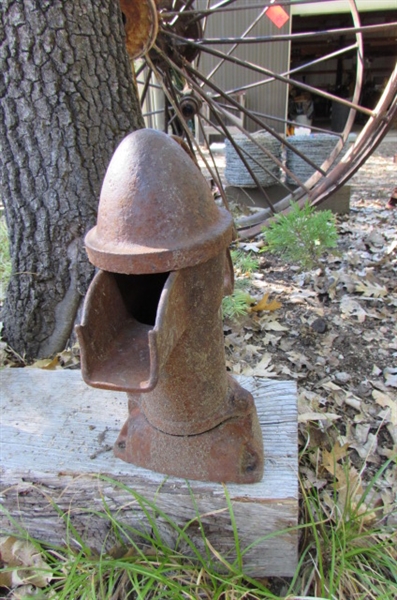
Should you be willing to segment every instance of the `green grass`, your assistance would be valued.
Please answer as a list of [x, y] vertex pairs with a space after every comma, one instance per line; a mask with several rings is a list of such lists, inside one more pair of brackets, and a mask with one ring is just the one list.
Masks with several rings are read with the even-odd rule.
[[[394, 600], [397, 596], [397, 558], [396, 533], [383, 525], [376, 509], [366, 509], [366, 503], [380, 476], [392, 464], [389, 460], [379, 471], [358, 498], [354, 485], [346, 496], [344, 504], [340, 505], [336, 480], [332, 499], [325, 501], [314, 488], [302, 492], [301, 544], [299, 565], [294, 576], [287, 580], [276, 579], [257, 581], [245, 575], [243, 569], [245, 549], [241, 548], [232, 503], [225, 488], [226, 499], [234, 538], [235, 558], [222, 556], [206, 538], [199, 513], [183, 527], [179, 526], [156, 505], [122, 484], [113, 482], [129, 493], [133, 502], [138, 503], [149, 524], [148, 534], [120, 521], [109, 509], [104, 500], [102, 510], [92, 514], [107, 521], [111, 538], [116, 541], [111, 550], [103, 551], [98, 555], [89, 548], [74, 529], [67, 515], [63, 515], [68, 532], [66, 539], [78, 540], [79, 551], [66, 547], [54, 548], [31, 539], [35, 552], [39, 552], [47, 565], [44, 575], [52, 577], [50, 582], [37, 597], [61, 600], [112, 600], [132, 598], [146, 600], [183, 599], [254, 600], [258, 599], [287, 600], [309, 599], [346, 600]], [[164, 542], [158, 525], [159, 521], [165, 522], [172, 531], [175, 542], [172, 548]], [[195, 522], [199, 524], [202, 537], [202, 546], [193, 544], [189, 536], [189, 527]]]
[[304, 506], [305, 520], [309, 523], [307, 544], [301, 555], [301, 563], [300, 576], [302, 581], [307, 581], [311, 592], [317, 596], [338, 600], [391, 600], [397, 597], [397, 567], [396, 534], [391, 528], [383, 527], [381, 522], [377, 522], [373, 510], [360, 510], [361, 501], [356, 505], [348, 502], [344, 511], [330, 510], [321, 500], [319, 494], [313, 491], [304, 497]]
[[[92, 514], [107, 521], [111, 538], [117, 541], [111, 550], [95, 555], [73, 527], [67, 515], [62, 515], [68, 532], [66, 539], [77, 540], [80, 549], [46, 547], [35, 540], [30, 540], [35, 552], [39, 552], [48, 567], [39, 569], [42, 575], [51, 576], [51, 583], [43, 591], [50, 595], [45, 597], [68, 600], [92, 600], [122, 598], [160, 599], [199, 598], [218, 599], [235, 598], [278, 598], [265, 587], [244, 575], [242, 570], [243, 554], [239, 544], [237, 528], [230, 499], [225, 489], [234, 537], [236, 556], [232, 561], [220, 555], [206, 537], [199, 513], [183, 527], [179, 526], [156, 505], [122, 484], [103, 477], [106, 481], [118, 486], [131, 495], [131, 501], [138, 503], [149, 524], [147, 533], [121, 522], [108, 508], [103, 499], [103, 510]], [[158, 524], [160, 519], [167, 524], [175, 541], [172, 548], [164, 544]], [[193, 523], [198, 523], [202, 534], [202, 543], [200, 548], [191, 541], [188, 531]], [[37, 568], [31, 567], [31, 574], [38, 576]], [[28, 573], [29, 569], [25, 568], [23, 572]]]

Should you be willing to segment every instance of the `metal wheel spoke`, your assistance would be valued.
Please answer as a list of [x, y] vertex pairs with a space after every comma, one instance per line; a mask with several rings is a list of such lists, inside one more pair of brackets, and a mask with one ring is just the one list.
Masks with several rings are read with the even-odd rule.
[[[209, 104], [214, 111], [214, 115], [217, 122], [215, 128], [228, 139], [253, 180], [261, 191], [268, 206], [273, 213], [275, 212], [267, 192], [258, 179], [245, 157], [246, 155], [250, 158], [259, 166], [264, 170], [268, 172], [254, 157], [248, 153], [244, 153], [236, 143], [233, 137], [229, 132], [227, 128], [217, 114], [218, 105], [209, 101]], [[255, 145], [264, 151], [264, 148], [254, 140]], [[274, 160], [276, 157], [272, 156]], [[209, 122], [207, 118], [207, 122]]]
[[136, 68], [134, 63], [134, 70], [135, 76], [136, 78], [140, 76], [140, 75], [147, 67], [145, 61], [142, 61], [140, 65]]
[[[153, 83], [153, 81], [150, 81], [149, 84], [149, 89], [156, 90], [163, 90], [163, 86], [159, 84]], [[143, 86], [145, 83], [145, 81], [139, 79], [138, 81], [137, 79], [137, 83]]]
[[[238, 0], [226, 0], [215, 5], [214, 5], [207, 9], [199, 9], [190, 11], [186, 14], [192, 14], [192, 19], [189, 24], [204, 17], [207, 17], [216, 14], [223, 13], [227, 13], [239, 11], [245, 11], [255, 9], [263, 9], [264, 5], [263, 2], [254, 4], [240, 5], [235, 6], [234, 3]], [[289, 7], [294, 5], [295, 0], [277, 0], [277, 5]], [[314, 4], [320, 0], [300, 0], [298, 4]], [[267, 0], [266, 5], [265, 5], [267, 9], [272, 6], [274, 0]], [[335, 0], [321, 0], [324, 2], [332, 2]], [[170, 14], [169, 12], [164, 14]]]
[[314, 32], [283, 34], [277, 34], [269, 36], [247, 37], [210, 38], [203, 38], [198, 42], [193, 39], [185, 39], [184, 43], [194, 44], [195, 43], [206, 47], [216, 45], [221, 45], [236, 44], [241, 45], [245, 44], [272, 43], [287, 41], [293, 42], [299, 40], [304, 40], [312, 38], [335, 36], [339, 37], [348, 34], [369, 33], [383, 31], [394, 28], [397, 22], [390, 23], [371, 25], [356, 27], [348, 27], [331, 29]]
[[[304, 63], [293, 69], [286, 71], [281, 74], [282, 76], [286, 77], [299, 72], [309, 67], [313, 66], [342, 55], [353, 50], [358, 48], [358, 44], [354, 44], [352, 45], [334, 52], [314, 60]], [[262, 80], [230, 89], [224, 92], [230, 95], [235, 94], [239, 92], [251, 90], [264, 85], [274, 82], [277, 79], [273, 76]]]
[[[250, 33], [255, 26], [261, 19], [268, 9], [268, 7], [264, 7], [259, 14], [241, 36], [244, 38]], [[211, 71], [207, 76], [207, 79], [210, 80], [216, 73], [225, 61], [223, 58]], [[230, 48], [226, 54], [230, 56], [238, 46], [237, 42]]]
[[[296, 125], [296, 121], [280, 118], [268, 113], [263, 113], [258, 111], [250, 110], [250, 114], [252, 114], [262, 119], [270, 120], [289, 125], [293, 126]], [[342, 140], [343, 138], [342, 134], [338, 132], [331, 131], [314, 125], [310, 125], [311, 132], [315, 132], [320, 133], [327, 134], [335, 137], [335, 140]]]
[[[274, 175], [246, 150], [241, 151], [237, 145], [236, 149], [236, 143], [233, 137], [229, 132], [226, 126], [218, 119], [218, 127], [216, 127], [220, 133], [224, 134], [231, 143], [248, 171], [250, 172], [250, 168], [244, 157], [245, 155], [265, 172], [275, 179], [286, 189], [290, 192], [292, 192], [291, 188]], [[284, 163], [273, 154], [265, 147], [258, 142], [250, 133], [241, 127], [240, 129], [244, 136], [252, 142], [262, 153], [268, 157], [284, 172], [292, 179], [294, 179], [296, 185], [303, 187], [306, 192], [309, 191], [301, 180], [292, 172], [288, 169]], [[209, 103], [213, 109], [215, 115], [217, 110], [224, 108], [223, 105], [209, 100]], [[232, 118], [226, 107], [226, 110], [221, 111], [226, 116]], [[313, 166], [323, 174], [326, 174], [313, 163], [310, 165]], [[303, 155], [301, 155], [302, 160], [307, 158]], [[297, 151], [296, 155], [300, 155]], [[207, 119], [209, 123], [211, 122]]]
[[[219, 175], [218, 171], [213, 169], [209, 163], [198, 143], [187, 126], [182, 113], [178, 105], [174, 103], [171, 93], [164, 87], [164, 92], [168, 100], [173, 107], [181, 123], [185, 133], [191, 144], [199, 154], [212, 178], [216, 183], [219, 189], [223, 203], [229, 211], [229, 208], [227, 199], [221, 180], [218, 176]], [[161, 75], [157, 71], [155, 67], [148, 57], [147, 58], [148, 63], [159, 78], [161, 79]]]
[[143, 107], [146, 97], [149, 88], [151, 77], [152, 79], [152, 73], [153, 73], [151, 69], [148, 69], [143, 86], [140, 102], [141, 103], [141, 107]]
[[[188, 79], [192, 86], [206, 101], [209, 106], [213, 111], [219, 127], [225, 136], [232, 144], [235, 148], [235, 142], [224, 123], [219, 118], [218, 113], [220, 112], [231, 118], [231, 114], [223, 109], [218, 103], [214, 102], [212, 98], [202, 92], [199, 86], [197, 86], [196, 79], [200, 80], [201, 75], [189, 64], [185, 64], [185, 68], [187, 72], [192, 72], [196, 77]], [[321, 175], [325, 175], [325, 171], [293, 146], [286, 140], [275, 132], [264, 122], [256, 117], [250, 110], [246, 112], [259, 125], [270, 133], [299, 157]], [[259, 145], [266, 155], [271, 157], [276, 164], [300, 186], [307, 192], [308, 190], [300, 179], [293, 173], [278, 159], [266, 149]], [[263, 187], [256, 178], [240, 150], [236, 150], [248, 171], [257, 185], [262, 191], [266, 199], [268, 196]], [[219, 88], [210, 83], [214, 90], [222, 97], [235, 105], [236, 108], [245, 111], [246, 109], [241, 106], [238, 102], [230, 98]], [[181, 69], [167, 57], [163, 57], [169, 61], [173, 68], [183, 73]], [[252, 136], [245, 130], [242, 127], [241, 130], [249, 139], [253, 140]], [[271, 209], [273, 208], [270, 202], [269, 202]], [[258, 145], [255, 139], [254, 144]]]
[[[203, 47], [202, 51], [225, 60], [252, 71], [266, 75], [273, 79], [284, 83], [288, 85], [297, 87], [312, 94], [320, 96], [329, 100], [337, 102], [362, 113], [368, 116], [373, 116], [373, 111], [356, 103], [319, 89], [305, 83], [277, 73], [266, 68], [243, 60], [238, 58], [207, 47]], [[175, 34], [169, 34], [173, 37], [181, 39], [180, 36], [176, 36]], [[190, 42], [195, 46], [199, 47], [201, 45]], [[210, 85], [210, 81], [206, 80], [206, 84]]]
[[[211, 8], [203, 9], [191, 9], [184, 11], [184, 13], [195, 17], [199, 16], [201, 18], [209, 15], [214, 14], [214, 9], [216, 9], [216, 13], [222, 13], [243, 11], [261, 9], [265, 6], [262, 1], [261, 3], [254, 3], [247, 5], [234, 5], [227, 4], [224, 6], [212, 6]], [[297, 0], [278, 0], [277, 5], [288, 7], [295, 5]], [[171, 10], [164, 10], [161, 14], [165, 17], [172, 17], [179, 13], [179, 11]], [[317, 4], [319, 0], [300, 0], [298, 4], [302, 5]], [[267, 0], [266, 4], [267, 8], [271, 6], [273, 2], [271, 0]], [[324, 3], [332, 3], [336, 0], [321, 0]], [[232, 0], [232, 3], [236, 2], [238, 0]], [[207, 1], [211, 3], [211, 0]]]
[[[226, 141], [226, 164], [238, 170], [239, 165], [255, 185], [266, 208], [249, 217], [240, 218], [238, 224], [246, 236], [258, 230], [259, 223], [274, 213], [287, 210], [292, 199], [302, 203], [307, 197], [314, 204], [320, 203], [348, 179], [387, 131], [393, 116], [397, 117], [397, 73], [392, 76], [377, 105], [367, 102], [362, 94], [364, 87], [364, 40], [391, 32], [397, 25], [397, 21], [380, 23], [367, 18], [362, 25], [356, 0], [343, 0], [344, 6], [333, 12], [334, 0], [276, 0], [174, 0], [159, 3], [157, 37], [135, 72], [147, 118], [154, 116], [154, 125], [181, 136], [218, 186], [223, 202], [227, 207], [227, 198], [223, 186], [223, 167], [211, 150], [211, 136]], [[265, 14], [274, 6], [289, 8], [290, 24], [277, 32]], [[333, 14], [331, 21], [309, 16], [307, 28], [301, 11], [293, 11], [296, 5], [326, 4], [324, 14]], [[322, 151], [317, 154], [304, 139], [288, 137], [295, 129], [298, 136], [305, 131], [316, 137]], [[359, 137], [348, 137], [354, 125], [363, 124]], [[307, 99], [315, 106], [314, 123], [306, 103]], [[342, 94], [339, 87], [343, 73], [348, 75]], [[336, 83], [332, 84], [329, 73], [336, 73]], [[320, 81], [318, 73], [325, 73], [321, 84], [312, 83]], [[256, 135], [259, 129], [272, 137]], [[250, 50], [250, 44], [258, 45], [258, 50]], [[277, 144], [284, 148], [279, 157]], [[274, 182], [275, 192], [269, 191]], [[138, 3], [145, 0], [130, 0]]]
[[[324, 175], [324, 171], [310, 159], [295, 148], [285, 139], [281, 135], [274, 131], [262, 120], [257, 117], [253, 112], [248, 110], [227, 94], [212, 82], [208, 82], [208, 84], [218, 95], [233, 105], [237, 109], [244, 113], [253, 121], [262, 128], [273, 135], [279, 141], [287, 147], [314, 169]], [[192, 66], [187, 64], [184, 69], [194, 74], [194, 79], [190, 79], [195, 86], [195, 79], [199, 79], [202, 77], [200, 73], [193, 68]], [[207, 95], [203, 95], [209, 105], [213, 100]], [[219, 105], [213, 104], [215, 108]], [[174, 65], [176, 69], [178, 67]]]
[[[286, 76], [281, 75], [270, 70], [241, 60], [234, 57], [229, 56], [225, 59], [236, 64], [256, 72], [266, 74], [273, 80], [280, 81], [288, 85], [297, 87], [314, 95], [318, 95], [331, 101], [335, 101], [357, 111], [361, 112], [366, 115], [371, 116], [373, 115], [373, 111], [353, 102], [312, 86]], [[206, 49], [207, 53], [217, 56], [221, 53], [212, 50]]]
[[[185, 15], [189, 10], [192, 5], [193, 5], [195, 0], [186, 0], [185, 4], [181, 7], [180, 11], [173, 12], [173, 14], [174, 18], [170, 21], [170, 25], [173, 26], [176, 24], [181, 15]], [[163, 17], [165, 17], [165, 15], [163, 12]]]
[[[213, 173], [217, 175], [213, 179], [214, 183], [216, 183], [218, 189], [221, 196], [221, 198], [224, 193], [222, 179], [222, 177], [215, 159], [214, 155], [210, 152], [210, 157], [212, 164]], [[210, 144], [203, 125], [203, 121], [209, 122], [204, 116], [199, 113], [197, 116], [198, 118], [198, 124], [205, 143], [205, 147], [209, 148]], [[202, 160], [204, 155], [202, 149], [199, 144], [199, 153]], [[225, 195], [225, 206], [229, 206]]]

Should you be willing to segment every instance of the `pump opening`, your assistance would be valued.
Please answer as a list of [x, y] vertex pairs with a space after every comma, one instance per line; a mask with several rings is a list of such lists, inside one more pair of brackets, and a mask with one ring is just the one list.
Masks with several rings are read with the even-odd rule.
[[121, 274], [115, 273], [114, 276], [125, 306], [128, 313], [137, 321], [143, 324], [153, 326], [155, 325], [157, 310], [160, 298], [162, 292], [169, 273], [142, 274], [143, 275], [127, 274]]
[[[164, 349], [155, 340], [156, 336], [153, 332], [156, 325], [161, 296], [169, 274], [165, 273], [146, 275], [126, 275], [100, 270], [94, 277], [86, 298], [82, 325], [78, 329], [84, 368], [83, 376], [86, 382], [95, 387], [102, 387], [106, 389], [114, 389], [131, 393], [135, 392], [150, 391], [157, 383], [160, 360], [158, 353], [164, 358]], [[154, 341], [151, 346], [151, 333]], [[170, 325], [162, 324], [166, 328]]]

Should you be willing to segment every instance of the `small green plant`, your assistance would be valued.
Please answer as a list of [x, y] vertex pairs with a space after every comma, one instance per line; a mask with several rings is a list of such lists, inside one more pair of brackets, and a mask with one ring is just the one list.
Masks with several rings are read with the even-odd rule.
[[326, 250], [337, 246], [337, 233], [335, 217], [330, 210], [318, 211], [307, 202], [302, 208], [296, 203], [291, 203], [291, 210], [286, 214], [278, 214], [272, 223], [264, 229], [266, 247], [263, 249], [280, 255], [290, 262], [298, 263], [304, 268], [312, 268], [318, 264], [319, 260]]
[[247, 290], [250, 283], [250, 278], [252, 273], [259, 268], [259, 261], [255, 255], [251, 252], [245, 252], [239, 249], [231, 249], [231, 256], [235, 273], [235, 289], [231, 295], [224, 297], [222, 304], [222, 310], [224, 318], [235, 320], [242, 316], [246, 315], [249, 311], [250, 304], [254, 302]]
[[259, 268], [259, 262], [256, 256], [251, 252], [245, 252], [239, 249], [231, 249], [231, 256], [233, 264], [237, 273], [248, 274], [252, 273]]
[[249, 307], [252, 302], [250, 294], [242, 289], [237, 288], [232, 294], [223, 298], [222, 306], [223, 316], [232, 320], [245, 315], [248, 313]]

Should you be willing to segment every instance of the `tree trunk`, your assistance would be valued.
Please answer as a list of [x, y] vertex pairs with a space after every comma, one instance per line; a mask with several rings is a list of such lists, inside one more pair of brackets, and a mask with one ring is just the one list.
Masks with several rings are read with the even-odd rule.
[[124, 34], [119, 4], [114, 0], [2, 0], [0, 8], [0, 169], [2, 180], [1, 198], [3, 202], [9, 231], [12, 274], [3, 311], [4, 338], [15, 351], [28, 357], [47, 357], [63, 349], [71, 334], [78, 309], [94, 270], [86, 258], [83, 242], [86, 231], [94, 225], [100, 188], [110, 158], [119, 141], [130, 131], [144, 126], [138, 103], [124, 41]]

